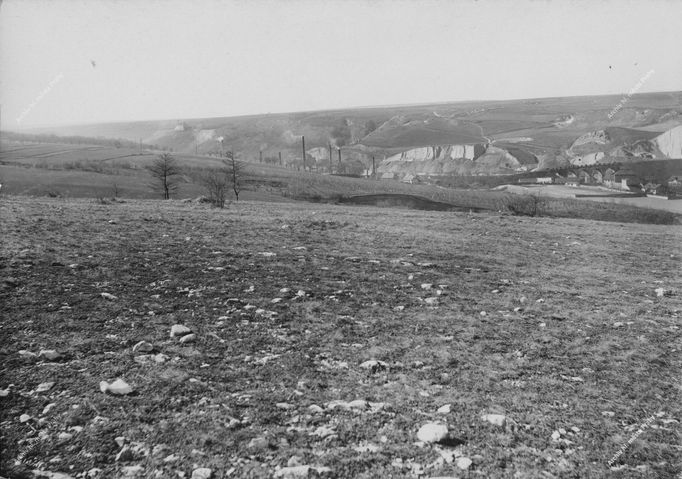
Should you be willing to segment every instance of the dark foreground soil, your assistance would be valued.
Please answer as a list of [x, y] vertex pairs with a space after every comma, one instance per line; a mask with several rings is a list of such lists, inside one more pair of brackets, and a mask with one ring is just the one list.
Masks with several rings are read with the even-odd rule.
[[[640, 225], [479, 214], [301, 204], [238, 203], [225, 210], [179, 202], [132, 202], [102, 205], [91, 201], [0, 197], [0, 328], [1, 475], [5, 477], [200, 477], [208, 467], [213, 477], [476, 477], [506, 478], [623, 477], [672, 478], [681, 473], [681, 227]], [[436, 444], [416, 434], [427, 423], [446, 425], [448, 433]], [[134, 393], [121, 396], [100, 392], [100, 382], [123, 379]], [[195, 340], [183, 343], [168, 333], [178, 323], [193, 331]], [[140, 340], [150, 342], [152, 351], [132, 350]], [[35, 356], [42, 350], [57, 350], [56, 359]]]

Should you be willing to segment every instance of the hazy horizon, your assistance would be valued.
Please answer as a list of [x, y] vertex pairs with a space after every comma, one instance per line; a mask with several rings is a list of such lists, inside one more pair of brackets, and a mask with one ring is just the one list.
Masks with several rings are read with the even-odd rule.
[[307, 0], [246, 2], [209, 0], [136, 3], [129, 0], [73, 1], [4, 1], [0, 7], [0, 92], [2, 128], [7, 130], [61, 125], [226, 117], [410, 105], [624, 94], [638, 85], [637, 93], [682, 91], [682, 63], [671, 59], [670, 48], [678, 43], [676, 24], [668, 19], [682, 17], [682, 2], [666, 1], [496, 1], [336, 1], [314, 2]]

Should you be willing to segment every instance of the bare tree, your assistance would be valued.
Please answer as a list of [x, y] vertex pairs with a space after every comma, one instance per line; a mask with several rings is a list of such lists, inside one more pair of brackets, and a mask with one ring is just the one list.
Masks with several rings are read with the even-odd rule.
[[181, 171], [174, 157], [167, 153], [162, 153], [148, 168], [154, 180], [150, 186], [155, 190], [162, 192], [165, 199], [170, 199], [171, 193], [177, 190], [179, 185], [179, 178]]
[[231, 152], [231, 158], [224, 161], [225, 165], [226, 165], [234, 193], [237, 201], [239, 198], [239, 194], [241, 190], [241, 185], [243, 178], [244, 167], [245, 165], [241, 162], [237, 161], [235, 157], [233, 152]]
[[211, 203], [220, 208], [224, 208], [226, 196], [231, 179], [231, 174], [229, 168], [219, 168], [208, 171], [204, 176], [202, 180], [208, 194]]

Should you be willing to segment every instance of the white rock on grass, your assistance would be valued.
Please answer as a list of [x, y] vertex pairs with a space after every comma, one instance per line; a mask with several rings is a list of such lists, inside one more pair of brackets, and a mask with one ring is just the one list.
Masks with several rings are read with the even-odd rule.
[[274, 478], [289, 479], [307, 478], [309, 474], [310, 470], [310, 465], [299, 465], [295, 466], [290, 466], [284, 467], [274, 472]]
[[316, 471], [316, 476], [327, 473], [331, 473], [331, 469], [327, 467], [318, 467], [307, 465], [298, 465], [296, 466], [291, 466], [283, 467], [275, 471], [273, 477], [279, 479], [297, 479], [309, 477], [311, 471]]
[[663, 297], [669, 294], [664, 288], [656, 288], [655, 290], [657, 297]]
[[486, 414], [481, 416], [481, 419], [492, 424], [503, 428], [506, 422], [506, 416], [505, 416], [501, 414]]
[[434, 306], [438, 305], [438, 297], [436, 296], [434, 297], [429, 297], [425, 299], [424, 300], [425, 303], [430, 306]]
[[451, 411], [451, 406], [449, 403], [438, 408], [437, 413], [442, 414], [449, 414]]
[[133, 466], [126, 466], [121, 469], [122, 477], [125, 478], [131, 478], [136, 477], [140, 475], [144, 472], [144, 468], [140, 465], [135, 465]]
[[192, 471], [191, 479], [210, 479], [212, 476], [212, 470], [209, 468], [197, 468]]
[[473, 462], [470, 458], [466, 457], [460, 457], [455, 460], [456, 465], [459, 469], [466, 470], [471, 466]]
[[53, 361], [58, 359], [61, 358], [61, 354], [59, 353], [55, 350], [41, 350], [38, 355], [39, 358], [43, 358], [49, 360], [49, 361]]
[[103, 292], [99, 295], [103, 298], [109, 300], [114, 300], [118, 299], [115, 295], [105, 292]]
[[31, 416], [27, 414], [22, 414], [19, 418], [20, 423], [25, 423], [31, 420]]
[[20, 356], [27, 359], [36, 358], [37, 356], [36, 354], [30, 351], [24, 350], [19, 350], [18, 353]]
[[39, 384], [35, 391], [38, 393], [40, 393], [49, 391], [55, 384], [55, 382], [46, 382]]
[[48, 414], [50, 411], [50, 410], [56, 406], [56, 403], [49, 403], [43, 409], [41, 414], [44, 415]]
[[133, 352], [151, 352], [153, 349], [153, 345], [150, 343], [146, 341], [140, 341], [134, 345], [132, 349]]
[[263, 437], [258, 437], [251, 439], [251, 440], [248, 445], [249, 450], [250, 449], [258, 449], [256, 450], [266, 449], [269, 445], [269, 443], [267, 439]]
[[34, 475], [32, 477], [43, 479], [74, 479], [74, 476], [59, 472], [54, 472], [35, 469], [30, 472]]
[[191, 329], [183, 325], [179, 324], [176, 324], [171, 327], [170, 336], [172, 338], [176, 337], [180, 337], [192, 333]]
[[196, 340], [196, 335], [192, 333], [193, 334], [188, 334], [181, 337], [179, 341], [180, 343], [184, 344], [188, 343], [193, 342]]
[[446, 425], [439, 423], [427, 423], [421, 427], [417, 433], [417, 438], [421, 441], [427, 443], [436, 443], [442, 441], [447, 438], [448, 434], [448, 429]]
[[100, 390], [104, 393], [109, 393], [115, 395], [127, 395], [132, 393], [133, 391], [132, 387], [125, 382], [123, 379], [118, 379], [110, 384], [106, 381], [100, 381]]

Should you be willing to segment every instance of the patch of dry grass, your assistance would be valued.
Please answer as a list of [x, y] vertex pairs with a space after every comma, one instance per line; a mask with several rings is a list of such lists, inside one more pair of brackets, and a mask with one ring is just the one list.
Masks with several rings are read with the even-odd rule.
[[[86, 201], [2, 197], [0, 209], [3, 224], [2, 285], [2, 389], [14, 383], [2, 405], [2, 474], [13, 476], [33, 467], [76, 474], [98, 466], [105, 478], [117, 475], [123, 466], [142, 464], [145, 475], [191, 473], [194, 464], [212, 469], [220, 477], [270, 477], [296, 454], [303, 464], [331, 467], [332, 477], [671, 477], [680, 472], [680, 282], [681, 228], [483, 214], [466, 214], [302, 204], [240, 203], [224, 210], [177, 202], [134, 202], [104, 205]], [[460, 443], [455, 452], [474, 461], [468, 471], [441, 460], [436, 446], [415, 446], [418, 427], [431, 420], [445, 421]], [[612, 472], [606, 464], [639, 425], [656, 412], [661, 414], [617, 461], [620, 471]], [[379, 409], [309, 411], [308, 406], [359, 399], [386, 405]], [[138, 363], [131, 346], [144, 339], [170, 358], [166, 363]], [[122, 377], [136, 389], [136, 396], [115, 397], [99, 393], [99, 381]], [[118, 435], [149, 448], [149, 455], [116, 462]], [[65, 356], [56, 363], [22, 358], [17, 351], [55, 348]], [[168, 336], [171, 324], [184, 323], [197, 333], [197, 341], [184, 346]], [[486, 413], [502, 413], [509, 419], [503, 429], [480, 419]], [[369, 358], [387, 362], [389, 368], [370, 373], [359, 366]], [[35, 393], [37, 384], [56, 381], [50, 392]], [[265, 447], [248, 446], [253, 438], [265, 438]], [[443, 404], [452, 404], [449, 414], [435, 412]], [[59, 440], [60, 431], [73, 433], [72, 439]], [[658, 298], [654, 290], [660, 287], [671, 293]], [[100, 292], [115, 294], [117, 300], [102, 299]], [[33, 417], [26, 424], [18, 421], [22, 413]], [[556, 442], [551, 435], [558, 430], [566, 430]], [[357, 452], [369, 443], [377, 449]]]

